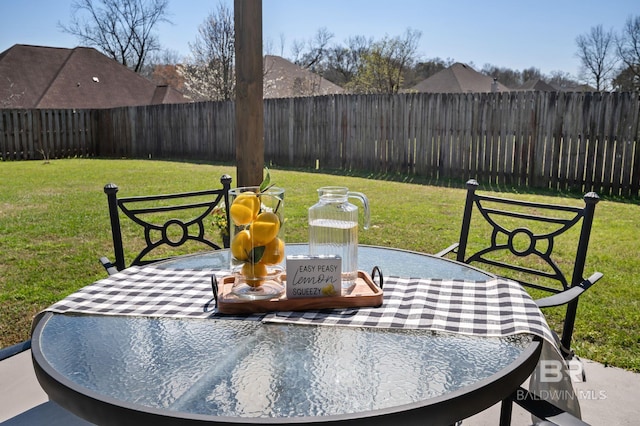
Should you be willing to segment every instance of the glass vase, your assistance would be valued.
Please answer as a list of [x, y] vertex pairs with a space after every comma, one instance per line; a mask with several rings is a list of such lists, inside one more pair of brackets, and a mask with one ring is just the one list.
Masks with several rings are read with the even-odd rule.
[[280, 276], [284, 270], [283, 263], [285, 256], [284, 226], [284, 189], [276, 187], [269, 188], [261, 192], [258, 187], [240, 187], [230, 190], [230, 234], [231, 270], [235, 277], [232, 292], [239, 297], [253, 299], [268, 299], [278, 297], [282, 294], [284, 287]]

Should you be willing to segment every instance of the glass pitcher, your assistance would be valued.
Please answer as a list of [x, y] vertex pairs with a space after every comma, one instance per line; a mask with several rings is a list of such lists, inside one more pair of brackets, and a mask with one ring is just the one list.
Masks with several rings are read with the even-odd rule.
[[309, 229], [309, 249], [311, 255], [340, 255], [342, 259], [342, 290], [347, 290], [353, 286], [357, 277], [358, 253], [358, 207], [349, 202], [349, 198], [354, 198], [360, 200], [364, 207], [364, 230], [369, 228], [370, 220], [369, 201], [363, 193], [349, 191], [347, 187], [330, 186], [318, 188], [319, 201], [308, 210]]

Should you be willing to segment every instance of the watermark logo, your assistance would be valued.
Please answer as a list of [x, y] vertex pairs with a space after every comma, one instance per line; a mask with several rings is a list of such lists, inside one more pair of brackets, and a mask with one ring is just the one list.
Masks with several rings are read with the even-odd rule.
[[580, 400], [603, 400], [607, 399], [606, 391], [602, 390], [598, 391], [593, 389], [585, 390], [581, 389], [577, 391], [577, 398]]
[[554, 360], [540, 360], [540, 373], [541, 377], [539, 381], [549, 383], [556, 383], [562, 381], [565, 373], [571, 378], [572, 382], [585, 382], [585, 375], [582, 363], [577, 360], [571, 360], [566, 365], [564, 361]]
[[[540, 383], [559, 383], [568, 376], [572, 382], [585, 382], [585, 373], [582, 363], [578, 360], [572, 360], [566, 363], [559, 360], [541, 360], [539, 364]], [[558, 389], [554, 390], [540, 390], [534, 395], [528, 396], [531, 398], [545, 400], [572, 400], [576, 399], [583, 400], [603, 400], [607, 398], [606, 391], [602, 390], [586, 389], [578, 389], [575, 393], [571, 390], [565, 390]], [[517, 398], [526, 398], [526, 394], [519, 394]]]
[[516, 394], [516, 398], [519, 400], [531, 400], [560, 401], [585, 400], [589, 400], [593, 401], [598, 400], [603, 400], [607, 399], [606, 391], [602, 390], [598, 391], [593, 389], [587, 390], [579, 390], [575, 393], [569, 390], [538, 390], [534, 393], [530, 393], [523, 389], [519, 389]]

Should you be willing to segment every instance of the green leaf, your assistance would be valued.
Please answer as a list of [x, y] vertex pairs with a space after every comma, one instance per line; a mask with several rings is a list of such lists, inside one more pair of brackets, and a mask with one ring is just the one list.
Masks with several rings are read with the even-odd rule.
[[260, 261], [263, 256], [264, 252], [265, 252], [266, 246], [260, 246], [253, 248], [253, 249], [249, 258], [250, 258], [253, 263], [256, 263]]
[[270, 184], [270, 173], [268, 168], [266, 167], [265, 166], [266, 175], [261, 183], [259, 188], [260, 192], [261, 192], [265, 191]]

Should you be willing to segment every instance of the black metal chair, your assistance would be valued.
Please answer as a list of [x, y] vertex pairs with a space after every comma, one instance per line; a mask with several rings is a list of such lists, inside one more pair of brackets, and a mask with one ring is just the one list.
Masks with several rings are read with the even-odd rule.
[[[205, 232], [215, 226], [207, 220], [216, 208], [229, 205], [228, 194], [232, 179], [229, 175], [223, 175], [220, 179], [222, 187], [217, 189], [171, 194], [117, 198], [118, 186], [112, 183], [105, 185], [104, 191], [107, 195], [114, 250], [115, 262], [113, 263], [106, 257], [101, 257], [100, 261], [110, 275], [119, 271], [128, 266], [142, 265], [166, 259], [178, 247], [188, 243], [200, 248], [220, 249], [229, 247], [229, 211], [225, 207], [226, 223], [226, 232], [222, 236], [222, 247], [218, 242], [212, 241], [211, 233], [216, 231]], [[123, 231], [120, 224], [121, 215], [143, 228], [144, 235], [142, 248], [132, 261], [126, 266], [123, 242]]]
[[[436, 254], [441, 257], [452, 252], [456, 254], [456, 260], [465, 263], [482, 263], [490, 266], [490, 271], [497, 270], [498, 275], [513, 279], [524, 286], [542, 291], [552, 295], [535, 300], [538, 306], [544, 308], [566, 305], [562, 330], [557, 342], [566, 360], [573, 358], [571, 347], [579, 296], [602, 277], [602, 273], [596, 272], [586, 279], [583, 275], [595, 208], [600, 198], [595, 192], [584, 194], [585, 207], [578, 207], [528, 202], [477, 194], [478, 181], [472, 179], [467, 182], [467, 194], [459, 241]], [[562, 269], [555, 260], [559, 246], [556, 242], [561, 235], [563, 239], [577, 240], [577, 244], [572, 244], [576, 251], [571, 265], [562, 264]], [[473, 219], [471, 214], [475, 209], [480, 213], [480, 217]]]

